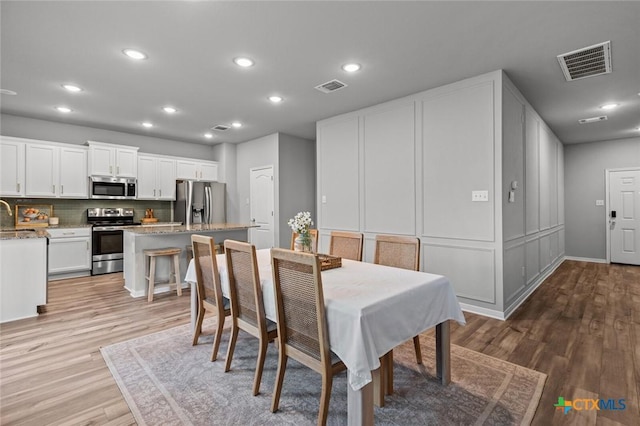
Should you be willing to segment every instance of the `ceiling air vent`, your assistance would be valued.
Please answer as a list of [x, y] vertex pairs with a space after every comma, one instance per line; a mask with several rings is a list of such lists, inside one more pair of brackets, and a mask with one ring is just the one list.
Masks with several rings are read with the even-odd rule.
[[221, 131], [225, 131], [229, 129], [230, 127], [231, 126], [223, 125], [217, 125], [213, 127], [212, 126], [212, 130]]
[[588, 77], [611, 73], [612, 69], [611, 64], [611, 43], [608, 41], [603, 43], [598, 44], [563, 54], [557, 56], [559, 62], [567, 82]]
[[608, 119], [608, 117], [606, 116], [598, 116], [600, 117], [595, 117], [583, 119], [578, 120], [580, 124], [584, 124], [596, 122], [604, 121]]
[[334, 92], [347, 86], [348, 85], [338, 80], [334, 79], [335, 80], [332, 80], [317, 86], [314, 88], [324, 93], [329, 93]]

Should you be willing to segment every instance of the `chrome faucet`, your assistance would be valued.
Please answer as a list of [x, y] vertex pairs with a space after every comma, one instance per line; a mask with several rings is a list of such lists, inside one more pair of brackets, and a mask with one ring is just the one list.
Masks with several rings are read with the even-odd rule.
[[5, 206], [10, 217], [11, 215], [12, 217], [12, 213], [10, 205], [5, 201], [0, 199], [0, 204], [6, 205]]

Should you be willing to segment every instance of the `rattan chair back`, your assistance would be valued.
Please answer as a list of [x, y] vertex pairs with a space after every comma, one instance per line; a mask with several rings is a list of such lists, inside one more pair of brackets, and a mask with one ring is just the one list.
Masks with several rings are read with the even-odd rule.
[[324, 317], [324, 301], [318, 259], [312, 254], [301, 253], [278, 249], [272, 249], [272, 261], [278, 320], [279, 333], [282, 333], [281, 341], [319, 361], [323, 361], [323, 351], [328, 357], [328, 334], [326, 330], [326, 321]]
[[362, 261], [363, 234], [361, 233], [336, 231], [331, 232], [330, 241], [329, 254], [335, 256], [358, 261]]
[[197, 290], [199, 300], [206, 301], [217, 306], [222, 306], [222, 292], [216, 256], [215, 255], [215, 243], [213, 237], [198, 235], [192, 235], [191, 239], [194, 258], [194, 263], [197, 280]]
[[230, 240], [225, 240], [225, 249], [229, 280], [232, 315], [259, 329], [260, 327], [260, 320], [264, 318], [264, 308], [257, 264], [255, 246], [248, 243]]
[[375, 241], [375, 246], [374, 263], [389, 266], [418, 271], [420, 263], [420, 240], [414, 237], [387, 235], [377, 235]]

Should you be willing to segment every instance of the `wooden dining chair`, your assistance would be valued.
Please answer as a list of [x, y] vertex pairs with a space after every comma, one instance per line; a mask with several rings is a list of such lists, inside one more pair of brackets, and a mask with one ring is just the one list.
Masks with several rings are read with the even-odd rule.
[[259, 350], [254, 380], [253, 395], [258, 395], [268, 343], [274, 340], [277, 336], [277, 327], [274, 322], [266, 318], [257, 262], [255, 245], [248, 243], [231, 240], [226, 240], [224, 244], [226, 257], [229, 282], [231, 309], [232, 327], [225, 367], [225, 373], [230, 370], [233, 355], [238, 334], [240, 329], [259, 339]]
[[[382, 265], [417, 271], [419, 270], [420, 254], [420, 240], [415, 237], [388, 235], [377, 235], [375, 240], [374, 263]], [[391, 394], [393, 390], [393, 355], [391, 350], [390, 353], [384, 356], [381, 360], [382, 367], [385, 371], [387, 386], [387, 393]], [[419, 336], [414, 336], [413, 341], [417, 364], [422, 364], [422, 357]]]
[[320, 270], [320, 261], [314, 254], [297, 252], [276, 248], [271, 249], [274, 290], [276, 298], [279, 353], [277, 373], [271, 408], [272, 412], [278, 411], [279, 403], [288, 356], [322, 375], [322, 387], [317, 424], [322, 426], [326, 424], [333, 379], [334, 375], [346, 369], [345, 364], [330, 350], [328, 330], [325, 314], [324, 299]]
[[199, 235], [192, 235], [191, 237], [195, 268], [197, 280], [197, 292], [198, 314], [194, 332], [192, 345], [196, 345], [202, 330], [202, 324], [206, 311], [213, 312], [217, 317], [217, 322], [211, 357], [211, 362], [216, 360], [225, 321], [226, 317], [231, 315], [230, 304], [230, 300], [223, 296], [216, 257], [214, 237]]
[[[315, 254], [317, 252], [318, 242], [318, 230], [316, 229], [309, 229], [309, 233], [312, 238], [312, 242], [313, 246], [312, 249]], [[299, 234], [295, 232], [292, 232], [290, 247], [291, 250], [294, 250], [295, 243], [295, 239], [297, 238]]]
[[358, 261], [362, 261], [363, 238], [363, 234], [361, 233], [337, 231], [332, 231], [330, 235], [330, 239], [329, 254], [335, 256]]

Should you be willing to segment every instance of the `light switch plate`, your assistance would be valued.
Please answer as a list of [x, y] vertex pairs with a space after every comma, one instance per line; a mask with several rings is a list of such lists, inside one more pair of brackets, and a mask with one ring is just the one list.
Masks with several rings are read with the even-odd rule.
[[604, 206], [604, 200], [596, 200], [596, 206]]
[[323, 195], [322, 194], [321, 201], [323, 204], [327, 202], [326, 197], [327, 196]]
[[472, 201], [475, 202], [485, 202], [489, 201], [488, 192], [489, 191], [483, 190], [479, 190], [477, 191], [472, 191]]

